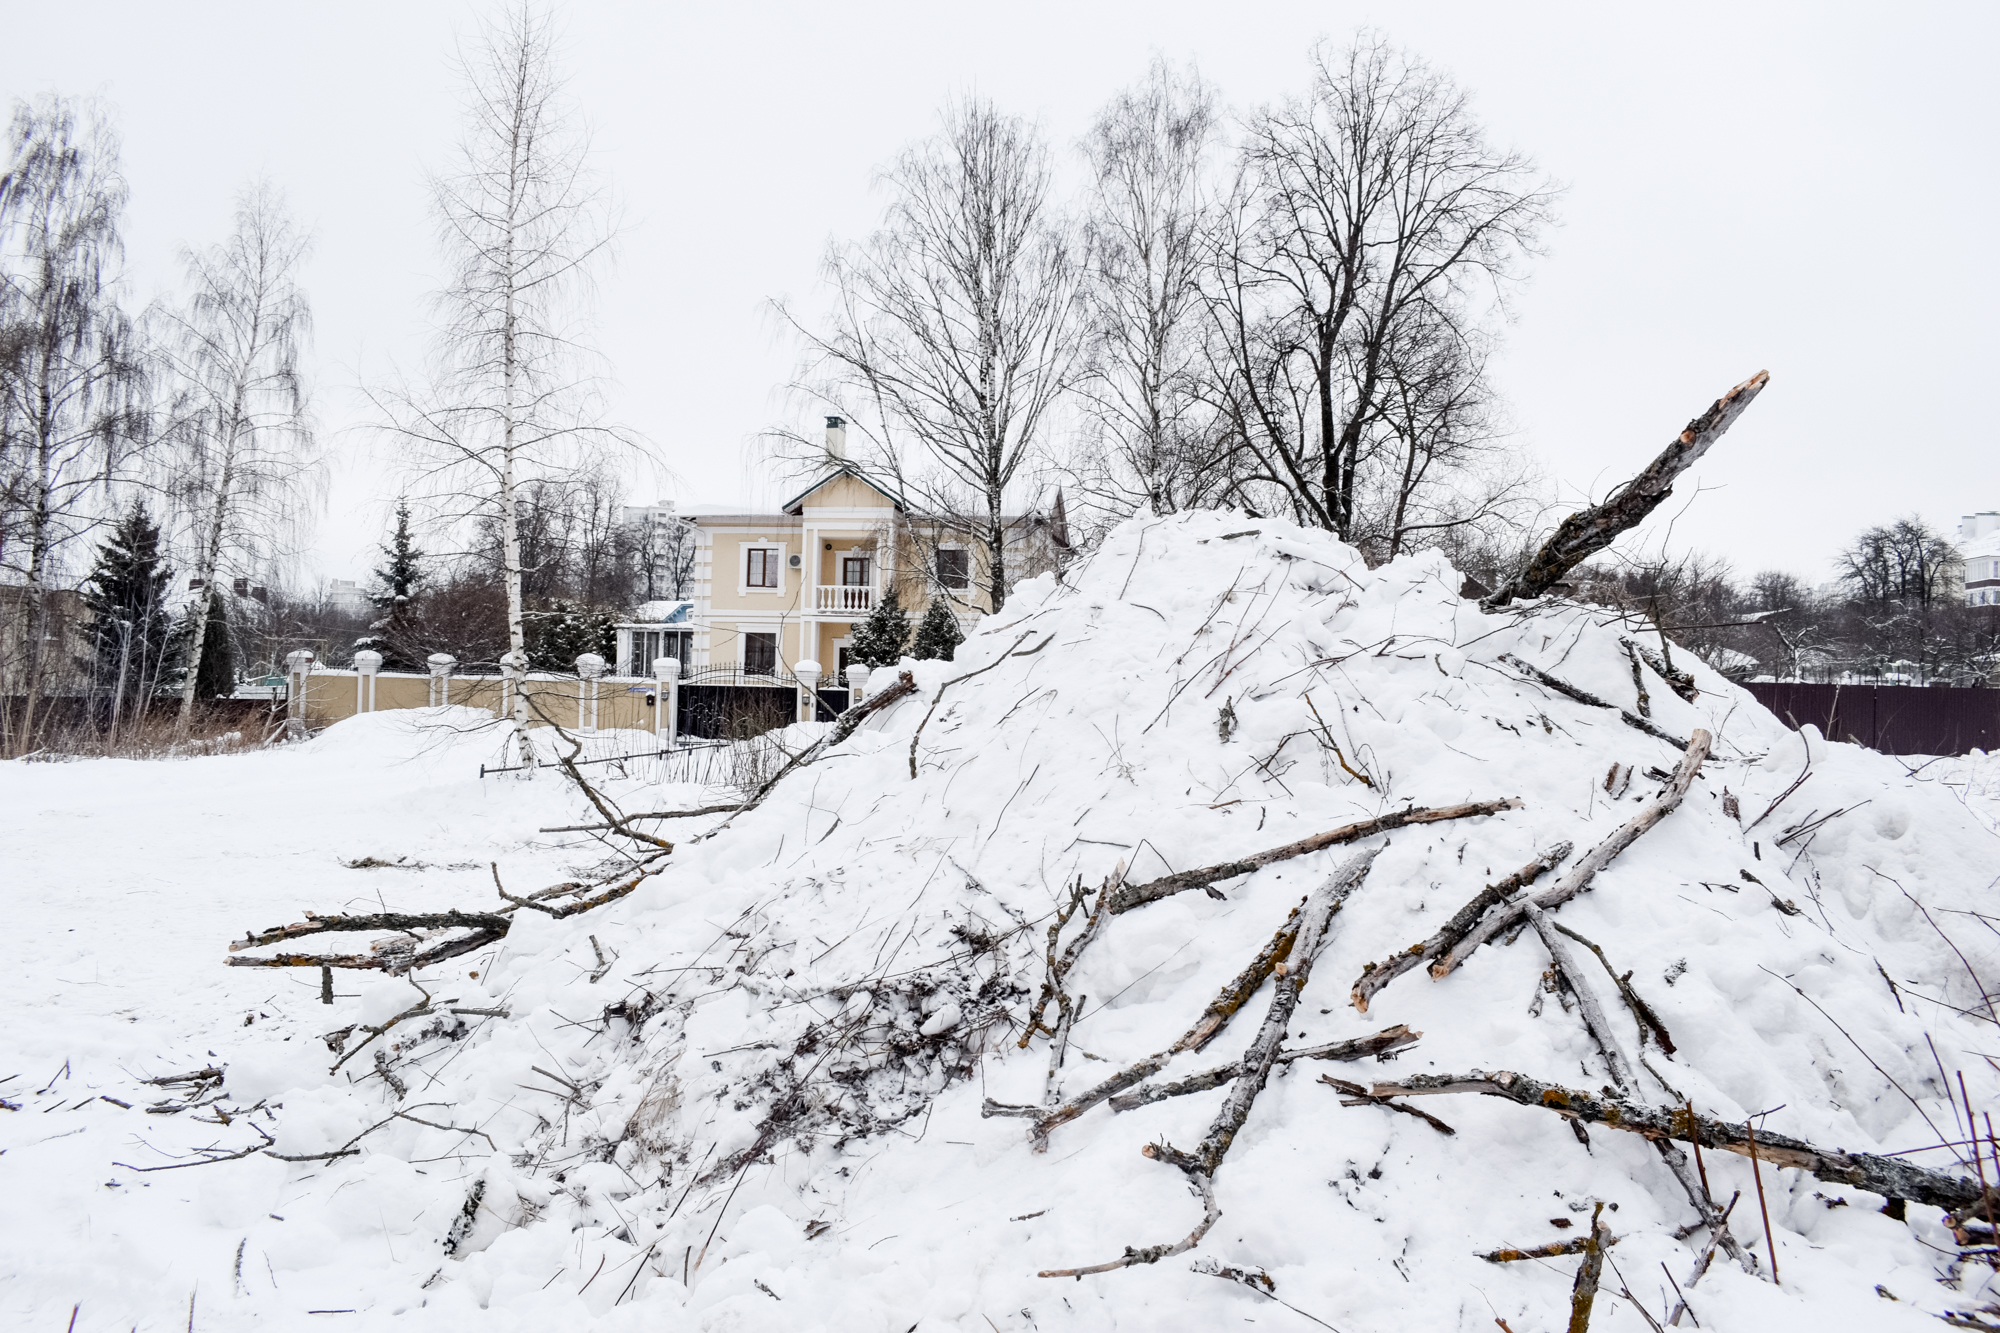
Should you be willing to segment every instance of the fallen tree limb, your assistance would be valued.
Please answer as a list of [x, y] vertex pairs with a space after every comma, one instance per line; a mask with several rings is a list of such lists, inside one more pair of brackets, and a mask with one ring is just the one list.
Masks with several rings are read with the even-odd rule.
[[[1299, 908], [1294, 908], [1281, 928], [1244, 971], [1226, 985], [1189, 1030], [1174, 1045], [1141, 1060], [1054, 1108], [1012, 1106], [987, 1099], [982, 1106], [982, 1118], [997, 1115], [1029, 1116], [1039, 1121], [1030, 1134], [1032, 1144], [1042, 1145], [1051, 1129], [1078, 1117], [1093, 1106], [1163, 1070], [1180, 1051], [1199, 1050], [1211, 1040], [1288, 955], [1296, 939]], [[1035, 1030], [1049, 1031], [1042, 1022], [1045, 1009], [1074, 960], [1059, 961], [1054, 949], [1058, 932], [1080, 900], [1081, 884], [1067, 909], [1061, 910], [1050, 934], [1047, 977], [1020, 1044], [1024, 1047]]]
[[1694, 703], [1699, 697], [1700, 691], [1692, 674], [1672, 666], [1670, 660], [1642, 645], [1622, 637], [1620, 642], [1640, 658], [1680, 697], [1688, 703]]
[[1610, 1242], [1610, 1237], [1601, 1220], [1604, 1203], [1598, 1201], [1593, 1210], [1590, 1235], [1584, 1240], [1583, 1251], [1585, 1257], [1573, 1283], [1572, 1310], [1567, 1333], [1587, 1333], [1604, 1261], [1604, 1252]]
[[683, 818], [735, 813], [743, 807], [740, 802], [700, 807], [688, 810], [633, 813], [617, 823], [590, 824], [573, 826], [557, 826], [538, 829], [540, 833], [590, 832], [610, 830], [632, 821]]
[[1508, 606], [1514, 599], [1539, 597], [1578, 564], [1612, 543], [1619, 535], [1640, 523], [1671, 494], [1673, 482], [1720, 438], [1768, 383], [1768, 372], [1761, 372], [1730, 390], [1690, 424], [1643, 471], [1612, 493], [1604, 502], [1570, 515], [1542, 545], [1525, 569], [1481, 601], [1481, 609], [1490, 613]]
[[[1348, 1062], [1400, 1049], [1414, 1044], [1423, 1035], [1401, 1024], [1367, 1037], [1351, 1039], [1315, 1047], [1279, 1052], [1275, 1062], [1282, 1064], [1303, 1059], [1313, 1059]], [[1242, 1071], [1242, 1062], [1234, 1062], [1176, 1080], [1143, 1088], [1136, 1092], [1108, 1098], [1113, 1111], [1121, 1113], [1163, 1100], [1216, 1088], [1237, 1079]], [[1125, 1086], [1139, 1080], [1132, 1079]]]
[[494, 913], [468, 912], [453, 909], [437, 913], [410, 913], [388, 912], [350, 916], [319, 916], [309, 912], [306, 921], [247, 935], [243, 940], [231, 942], [228, 947], [230, 952], [318, 934], [333, 933], [468, 927], [478, 929], [499, 929], [503, 934], [510, 924], [508, 918]]
[[1042, 1271], [1039, 1276], [1084, 1276], [1152, 1262], [1193, 1249], [1221, 1215], [1213, 1195], [1213, 1178], [1267, 1081], [1301, 994], [1334, 917], [1348, 896], [1363, 883], [1381, 847], [1365, 850], [1346, 860], [1311, 896], [1300, 914], [1298, 939], [1289, 964], [1278, 980], [1265, 1022], [1240, 1063], [1241, 1070], [1202, 1143], [1192, 1155], [1161, 1143], [1149, 1143], [1141, 1150], [1144, 1156], [1173, 1164], [1184, 1172], [1204, 1204], [1204, 1218], [1186, 1238], [1169, 1244], [1140, 1249], [1129, 1247], [1119, 1259], [1085, 1268]]
[[[1490, 1263], [1500, 1263], [1526, 1260], [1555, 1258], [1584, 1253], [1592, 1240], [1588, 1234], [1567, 1240], [1525, 1249], [1504, 1248], [1479, 1254], [1480, 1258]], [[1618, 1237], [1607, 1237], [1603, 1243], [1607, 1248], [1618, 1243]]]
[[1576, 997], [1583, 1023], [1604, 1057], [1612, 1082], [1623, 1091], [1636, 1086], [1636, 1078], [1593, 990], [1582, 976], [1573, 956], [1540, 907], [1527, 898], [1522, 905], [1524, 912], [1547, 948], [1557, 974]]
[[1143, 884], [1123, 886], [1111, 899], [1111, 912], [1118, 915], [1167, 896], [1197, 888], [1206, 889], [1220, 881], [1248, 874], [1267, 865], [1355, 841], [1401, 827], [1485, 815], [1523, 807], [1523, 801], [1512, 797], [1439, 808], [1416, 807], [1347, 825], [1235, 861], [1169, 875]]
[[1511, 654], [1503, 653], [1500, 658], [1537, 682], [1573, 700], [1589, 706], [1618, 712], [1622, 721], [1635, 729], [1685, 750], [1688, 742], [1664, 731], [1651, 722], [1556, 677]]
[[[1680, 805], [1709, 750], [1710, 733], [1698, 728], [1693, 734], [1675, 774], [1664, 791], [1633, 818], [1595, 846], [1550, 888], [1532, 897], [1536, 906], [1551, 910], [1588, 889], [1598, 872]], [[1521, 899], [1490, 913], [1429, 970], [1434, 979], [1442, 979], [1456, 969], [1481, 945], [1526, 917]]]
[[[1517, 1073], [1476, 1071], [1468, 1075], [1417, 1075], [1401, 1082], [1375, 1083], [1368, 1090], [1373, 1097], [1477, 1093], [1551, 1111], [1565, 1118], [1639, 1134], [1655, 1142], [1673, 1140], [1749, 1156], [1750, 1127], [1694, 1114], [1682, 1107], [1656, 1107], [1545, 1083]], [[1798, 1169], [1819, 1179], [1951, 1211], [1968, 1210], [1982, 1199], [1980, 1188], [1973, 1180], [1914, 1165], [1897, 1158], [1823, 1148], [1766, 1130], [1755, 1137], [1758, 1157], [1777, 1166]]]
[[1555, 930], [1592, 950], [1620, 992], [1641, 1028], [1642, 1033], [1650, 1033], [1663, 1052], [1672, 1055], [1677, 1049], [1663, 1023], [1649, 1004], [1640, 997], [1631, 983], [1632, 969], [1620, 975], [1611, 964], [1601, 947], [1579, 933], [1559, 924], [1553, 924]]
[[1545, 850], [1514, 873], [1489, 886], [1452, 916], [1436, 934], [1380, 963], [1368, 963], [1353, 985], [1351, 999], [1356, 1010], [1366, 1013], [1373, 996], [1401, 974], [1445, 955], [1473, 928], [1490, 909], [1501, 904], [1567, 858], [1574, 845], [1564, 840]]
[[1440, 1132], [1449, 1136], [1455, 1136], [1456, 1130], [1439, 1119], [1417, 1108], [1385, 1098], [1378, 1098], [1370, 1095], [1367, 1088], [1361, 1085], [1322, 1074], [1319, 1081], [1347, 1095], [1340, 1103], [1344, 1106], [1374, 1105], [1420, 1118]]
[[831, 731], [793, 757], [740, 804], [724, 824], [702, 836], [711, 838], [732, 822], [735, 816], [760, 804], [782, 779], [798, 768], [815, 761], [828, 750], [844, 742], [869, 718], [915, 692], [914, 675], [904, 670], [896, 682], [872, 698], [843, 712], [836, 720]]

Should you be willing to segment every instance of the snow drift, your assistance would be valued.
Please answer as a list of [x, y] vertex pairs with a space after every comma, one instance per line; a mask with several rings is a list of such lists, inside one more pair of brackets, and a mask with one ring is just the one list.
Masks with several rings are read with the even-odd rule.
[[[1993, 1102], [1992, 1015], [1981, 986], [2000, 943], [1984, 918], [2000, 844], [1959, 802], [1894, 759], [1791, 730], [1686, 653], [1692, 703], [1632, 656], [1602, 610], [1552, 602], [1485, 616], [1438, 556], [1406, 557], [1374, 570], [1327, 534], [1226, 513], [1129, 522], [1068, 578], [1029, 581], [949, 662], [906, 663], [917, 687], [737, 816], [646, 824], [678, 845], [663, 871], [625, 899], [564, 921], [521, 912], [501, 945], [415, 976], [436, 1007], [328, 1073], [366, 1032], [421, 1000], [410, 979], [345, 974], [331, 1009], [300, 976], [210, 969], [207, 987], [274, 1018], [143, 1052], [107, 1042], [93, 1074], [111, 1097], [159, 1099], [136, 1079], [214, 1064], [231, 1123], [109, 1122], [61, 1150], [10, 1151], [6, 1162], [93, 1236], [12, 1225], [13, 1300], [44, 1322], [79, 1298], [104, 1328], [168, 1314], [198, 1281], [198, 1327], [224, 1330], [340, 1308], [343, 1327], [532, 1328], [583, 1318], [604, 1329], [1168, 1328], [1270, 1320], [1288, 1326], [1550, 1329], [1568, 1321], [1573, 1257], [1492, 1265], [1481, 1254], [1575, 1238], [1600, 1200], [1615, 1237], [1593, 1326], [1612, 1330], [1664, 1319], [1707, 1233], [1646, 1140], [1478, 1095], [1413, 1102], [1455, 1133], [1328, 1087], [1499, 1069], [1594, 1093], [1609, 1076], [1534, 931], [1497, 938], [1442, 980], [1412, 968], [1355, 1009], [1349, 991], [1365, 969], [1430, 936], [1475, 895], [1560, 842], [1591, 849], [1661, 792], [1697, 728], [1714, 739], [1685, 799], [1553, 917], [1599, 947], [1675, 1043], [1644, 1035], [1602, 967], [1586, 973], [1626, 1051], [1645, 1059], [1630, 1094], [1854, 1152], [1901, 1152], [1964, 1138], [1956, 1074], [1980, 1111]], [[1422, 1035], [1362, 1063], [1279, 1063], [1213, 1177], [1218, 1219], [1189, 1254], [1077, 1280], [1036, 1277], [1185, 1237], [1204, 1215], [1185, 1175], [1140, 1149], [1201, 1142], [1229, 1085], [1118, 1110], [1095, 1104], [1033, 1146], [1030, 1122], [981, 1108], [1044, 1104], [1050, 1040], [1018, 1044], [1045, 980], [1049, 925], [1084, 886], [1069, 942], [1107, 878], [1142, 884], [1400, 811], [1509, 800], [1519, 808], [1396, 829], [1108, 915], [1064, 982], [1073, 1004], [1059, 1098], [1172, 1047], [1314, 889], [1359, 849], [1378, 853], [1329, 926], [1284, 1043], [1313, 1049], [1402, 1025]], [[1702, 1168], [1761, 1273], [1720, 1260], [1688, 1298], [1703, 1327], [1921, 1327], [1993, 1299], [1933, 1207], [1886, 1217], [1881, 1197], [1764, 1164], [1768, 1241], [1747, 1160], [1710, 1152]], [[287, 756], [286, 782], [311, 783], [313, 767], [417, 755], [426, 772], [377, 824], [349, 823], [345, 851], [425, 854], [471, 869], [421, 889], [427, 907], [493, 908], [487, 860], [516, 894], [615, 854], [584, 837], [528, 835], [588, 817], [572, 790], [459, 774], [487, 737], [422, 735], [360, 717]], [[1278, 973], [1199, 1054], [1174, 1055], [1154, 1084], [1240, 1060], [1265, 1018]], [[602, 789], [628, 811], [695, 807], [715, 794], [610, 776]], [[282, 1153], [142, 1176], [201, 1147], [263, 1148]], [[265, 886], [270, 921], [329, 905]], [[41, 1143], [32, 1099], [0, 1129]], [[1517, 663], [1612, 705], [1578, 703]], [[1960, 1175], [1949, 1148], [1909, 1158]]]

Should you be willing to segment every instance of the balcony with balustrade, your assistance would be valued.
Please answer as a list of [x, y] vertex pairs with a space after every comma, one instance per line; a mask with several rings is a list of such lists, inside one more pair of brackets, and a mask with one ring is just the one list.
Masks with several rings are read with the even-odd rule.
[[874, 611], [879, 593], [873, 583], [817, 585], [813, 602], [813, 615], [864, 617]]

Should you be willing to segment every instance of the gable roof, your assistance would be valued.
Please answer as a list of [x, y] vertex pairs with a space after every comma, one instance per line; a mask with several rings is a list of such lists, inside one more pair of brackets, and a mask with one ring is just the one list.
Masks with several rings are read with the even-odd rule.
[[781, 512], [793, 515], [802, 513], [804, 501], [816, 491], [843, 476], [856, 480], [889, 500], [897, 511], [903, 511], [906, 506], [901, 498], [859, 469], [848, 463], [843, 463], [834, 467], [811, 483], [807, 488], [781, 506]]

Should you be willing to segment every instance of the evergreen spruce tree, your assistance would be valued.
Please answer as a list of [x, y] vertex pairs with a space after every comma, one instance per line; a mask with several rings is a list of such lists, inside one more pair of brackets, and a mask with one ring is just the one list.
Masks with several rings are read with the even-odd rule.
[[953, 659], [956, 646], [965, 638], [946, 599], [939, 597], [932, 600], [917, 629], [911, 655], [921, 660], [936, 659], [949, 661]]
[[416, 671], [425, 669], [417, 632], [419, 624], [418, 599], [427, 575], [422, 566], [425, 554], [415, 547], [410, 528], [410, 512], [406, 502], [399, 502], [396, 512], [396, 525], [389, 544], [380, 548], [388, 562], [374, 572], [381, 589], [370, 598], [383, 616], [370, 625], [371, 634], [356, 645], [382, 652], [387, 670]]
[[[206, 600], [208, 612], [206, 629], [202, 637], [201, 655], [196, 671], [194, 699], [201, 702], [232, 695], [236, 687], [236, 681], [232, 639], [224, 598], [218, 590]], [[186, 624], [182, 632], [191, 639], [192, 624]]]
[[872, 670], [895, 665], [901, 658], [910, 635], [908, 615], [901, 609], [898, 592], [891, 586], [866, 620], [853, 630], [849, 659]]
[[84, 601], [95, 617], [95, 678], [100, 687], [112, 691], [112, 723], [132, 713], [157, 689], [168, 658], [173, 624], [165, 602], [173, 570], [162, 561], [159, 526], [152, 521], [142, 503], [135, 502], [98, 550], [95, 566], [81, 589]]

